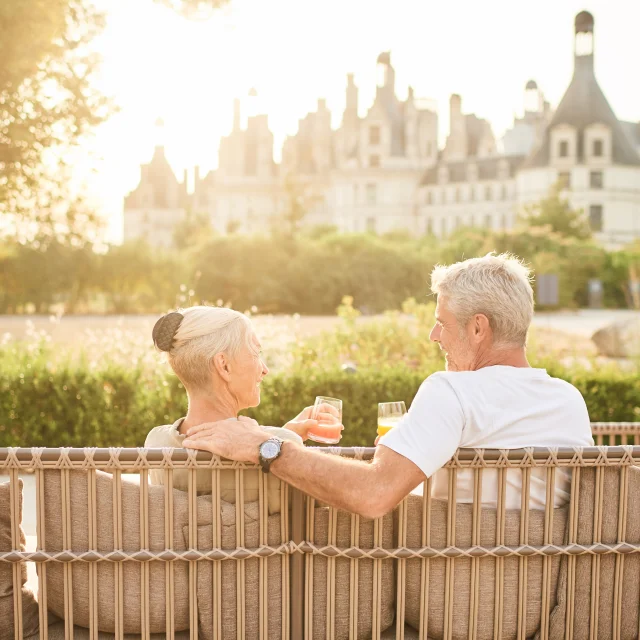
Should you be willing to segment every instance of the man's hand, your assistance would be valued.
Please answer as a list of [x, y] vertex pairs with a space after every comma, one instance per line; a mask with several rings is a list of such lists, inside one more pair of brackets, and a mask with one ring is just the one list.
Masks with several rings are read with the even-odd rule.
[[259, 446], [272, 436], [262, 430], [258, 423], [250, 418], [242, 416], [235, 420], [226, 420], [210, 423], [205, 423], [190, 428], [187, 432], [187, 436], [183, 442], [183, 447], [207, 451], [225, 458], [237, 461], [257, 464], [259, 460]]
[[[301, 436], [304, 441], [308, 438], [308, 431], [319, 424], [339, 424], [339, 414], [336, 408], [328, 404], [320, 404], [317, 419], [311, 419], [311, 415], [313, 411], [313, 406], [306, 407], [301, 413], [292, 420], [284, 425], [284, 428], [291, 430]], [[342, 430], [345, 428], [342, 425]]]

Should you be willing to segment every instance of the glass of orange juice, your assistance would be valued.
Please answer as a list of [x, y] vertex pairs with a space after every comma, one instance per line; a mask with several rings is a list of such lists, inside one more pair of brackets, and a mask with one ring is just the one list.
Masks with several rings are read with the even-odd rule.
[[387, 402], [378, 404], [378, 422], [377, 435], [382, 436], [389, 432], [392, 428], [396, 426], [400, 420], [407, 412], [404, 401], [397, 402]]
[[322, 444], [336, 444], [340, 441], [343, 429], [342, 420], [342, 400], [329, 397], [317, 396], [314, 405], [311, 415], [311, 419], [318, 420], [317, 427], [310, 429], [307, 435], [309, 439]]

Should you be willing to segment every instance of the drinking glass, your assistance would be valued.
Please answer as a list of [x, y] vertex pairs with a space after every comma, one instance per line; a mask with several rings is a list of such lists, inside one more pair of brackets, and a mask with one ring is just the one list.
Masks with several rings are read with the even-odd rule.
[[314, 405], [311, 415], [311, 419], [318, 420], [317, 427], [310, 429], [308, 433], [308, 438], [316, 442], [326, 444], [335, 444], [340, 441], [342, 429], [342, 400], [329, 397], [317, 396]]
[[377, 435], [382, 436], [389, 432], [392, 428], [396, 426], [400, 420], [407, 412], [404, 401], [397, 402], [387, 402], [378, 404], [378, 422]]

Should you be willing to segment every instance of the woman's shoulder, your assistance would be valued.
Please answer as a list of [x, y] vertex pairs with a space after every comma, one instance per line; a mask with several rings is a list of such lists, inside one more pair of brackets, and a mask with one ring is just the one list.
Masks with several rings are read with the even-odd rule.
[[148, 434], [144, 443], [145, 448], [177, 447], [181, 447], [184, 436], [178, 433], [179, 427], [184, 418], [181, 418], [174, 423], [154, 427]]

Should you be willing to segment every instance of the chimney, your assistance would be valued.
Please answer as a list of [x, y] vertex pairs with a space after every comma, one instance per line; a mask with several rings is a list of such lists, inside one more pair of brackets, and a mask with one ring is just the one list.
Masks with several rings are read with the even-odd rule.
[[593, 72], [594, 66], [594, 19], [592, 14], [586, 11], [582, 11], [575, 17], [575, 36], [574, 49], [575, 71], [582, 69]]
[[234, 109], [233, 126], [233, 130], [237, 132], [240, 128], [241, 108], [241, 103], [239, 98], [234, 98]]

